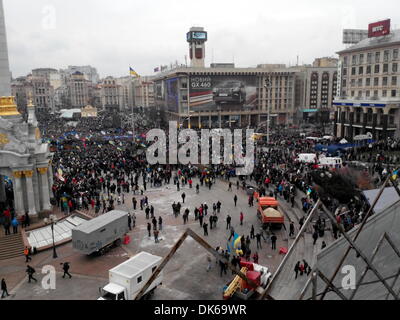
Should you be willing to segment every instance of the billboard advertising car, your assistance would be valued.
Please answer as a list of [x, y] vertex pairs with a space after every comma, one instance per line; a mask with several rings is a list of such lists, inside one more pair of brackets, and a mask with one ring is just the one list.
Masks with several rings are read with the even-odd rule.
[[373, 37], [377, 37], [387, 35], [390, 33], [390, 28], [391, 20], [389, 19], [386, 20], [377, 22], [370, 24], [369, 25], [368, 32], [368, 36], [369, 38]]
[[257, 76], [248, 76], [234, 75], [230, 76], [208, 75], [198, 75], [190, 77], [190, 107], [194, 110], [215, 110], [216, 107], [220, 107], [224, 109], [236, 108], [240, 108], [244, 106], [256, 106], [258, 102], [257, 91]]

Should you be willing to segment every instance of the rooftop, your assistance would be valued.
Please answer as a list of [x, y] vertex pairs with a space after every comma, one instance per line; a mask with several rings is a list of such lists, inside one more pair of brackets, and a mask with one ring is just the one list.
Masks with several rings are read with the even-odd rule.
[[390, 46], [396, 44], [400, 44], [400, 30], [392, 30], [390, 34], [386, 36], [367, 38], [352, 46], [344, 50], [337, 52], [338, 54], [342, 54], [351, 52], [356, 51], [360, 51], [366, 49], [378, 48], [384, 46]]

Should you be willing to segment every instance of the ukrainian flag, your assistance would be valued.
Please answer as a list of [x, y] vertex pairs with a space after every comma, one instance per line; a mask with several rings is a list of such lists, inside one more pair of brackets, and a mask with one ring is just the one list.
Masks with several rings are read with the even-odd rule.
[[392, 177], [391, 176], [392, 180], [396, 180], [398, 177], [399, 170], [395, 170], [397, 171], [394, 171]]
[[235, 233], [232, 241], [230, 242], [232, 243], [227, 242], [227, 250], [230, 254], [235, 249], [238, 249], [240, 247], [241, 243], [241, 236], [240, 236], [236, 233]]
[[138, 73], [136, 73], [130, 66], [130, 75], [136, 77], [140, 77]]

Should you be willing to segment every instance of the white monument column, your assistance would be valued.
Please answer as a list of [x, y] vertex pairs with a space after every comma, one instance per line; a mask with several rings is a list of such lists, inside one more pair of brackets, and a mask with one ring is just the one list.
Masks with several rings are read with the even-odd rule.
[[49, 186], [48, 179], [47, 175], [48, 169], [47, 167], [43, 168], [37, 168], [37, 169], [39, 173], [39, 178], [41, 182], [41, 193], [43, 206], [43, 210], [49, 210], [51, 209], [49, 191]]
[[32, 216], [36, 216], [37, 214], [35, 202], [33, 185], [32, 176], [33, 176], [33, 172], [32, 170], [28, 170], [23, 172], [25, 176], [26, 182], [26, 187], [28, 202], [29, 215]]
[[22, 188], [21, 180], [22, 176], [22, 171], [14, 171], [13, 174], [14, 179], [13, 180], [14, 203], [14, 208], [17, 216], [20, 216], [25, 214], [25, 210], [24, 206]]
[[3, 8], [3, 0], [0, 0], [0, 96], [7, 96], [7, 97], [11, 95], [11, 74], [9, 68], [8, 52], [6, 32], [5, 25], [4, 13]]

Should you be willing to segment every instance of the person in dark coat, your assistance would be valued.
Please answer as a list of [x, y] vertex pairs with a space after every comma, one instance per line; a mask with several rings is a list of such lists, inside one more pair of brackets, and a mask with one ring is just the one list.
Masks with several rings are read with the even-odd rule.
[[72, 279], [72, 277], [69, 272], [70, 266], [69, 262], [64, 262], [66, 263], [61, 263], [62, 266], [63, 264], [63, 272], [64, 270], [63, 278], [65, 278], [65, 275], [68, 275], [70, 279], [71, 277]]
[[132, 219], [130, 214], [128, 214], [128, 224], [129, 230], [132, 230], [131, 223], [132, 225]]
[[8, 297], [6, 296], [10, 296], [8, 292], [6, 283], [4, 277], [1, 282], [1, 288], [2, 292], [1, 299], [5, 298], [4, 297], [4, 296]]
[[28, 275], [28, 281], [30, 284], [31, 280], [35, 280], [33, 281], [37, 282], [37, 278], [36, 280], [33, 276], [33, 274], [36, 272], [34, 268], [29, 265], [28, 264], [26, 271], [26, 272]]
[[295, 266], [294, 270], [295, 274], [295, 279], [297, 279], [299, 271], [300, 271], [300, 261], [298, 261]]
[[208, 236], [208, 225], [209, 224], [205, 223], [203, 224], [204, 236]]
[[151, 224], [149, 223], [148, 222], [147, 227], [149, 237], [151, 237]]
[[276, 244], [277, 238], [275, 234], [272, 234], [271, 239], [272, 246], [272, 250], [276, 250]]

